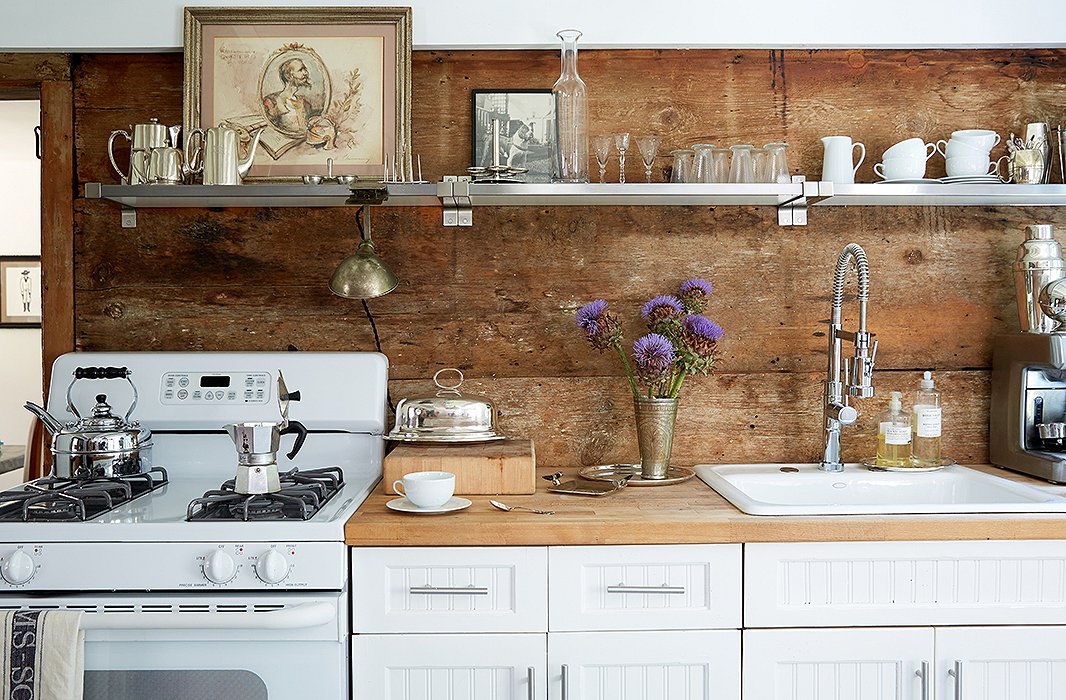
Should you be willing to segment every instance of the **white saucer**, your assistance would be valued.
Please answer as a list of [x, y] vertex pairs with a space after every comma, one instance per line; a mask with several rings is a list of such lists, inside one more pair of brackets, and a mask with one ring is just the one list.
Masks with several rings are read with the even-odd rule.
[[423, 508], [416, 506], [405, 497], [401, 497], [389, 501], [384, 505], [392, 510], [406, 513], [423, 514], [438, 514], [456, 511], [464, 509], [472, 505], [472, 501], [459, 497], [453, 497], [441, 506], [434, 508]]
[[919, 184], [935, 183], [940, 182], [935, 179], [923, 178], [919, 178], [917, 179], [894, 179], [877, 181], [875, 184]]
[[955, 183], [980, 184], [1003, 184], [998, 175], [983, 175], [981, 176], [954, 176], [941, 178], [939, 181], [946, 184]]

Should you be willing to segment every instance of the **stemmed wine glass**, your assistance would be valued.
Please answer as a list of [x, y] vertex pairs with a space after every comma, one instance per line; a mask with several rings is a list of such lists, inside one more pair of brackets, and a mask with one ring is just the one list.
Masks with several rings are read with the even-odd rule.
[[593, 137], [593, 145], [599, 169], [599, 182], [604, 184], [605, 178], [606, 168], [609, 158], [612, 139], [612, 135], [598, 135]]
[[626, 151], [629, 147], [630, 141], [630, 135], [627, 131], [614, 135], [615, 146], [619, 153], [620, 165], [620, 177], [619, 182], [625, 184], [625, 173], [624, 169], [625, 163], [625, 155]]
[[661, 142], [657, 136], [651, 135], [638, 138], [636, 143], [643, 162], [645, 173], [646, 182], [652, 182], [652, 166], [659, 146]]

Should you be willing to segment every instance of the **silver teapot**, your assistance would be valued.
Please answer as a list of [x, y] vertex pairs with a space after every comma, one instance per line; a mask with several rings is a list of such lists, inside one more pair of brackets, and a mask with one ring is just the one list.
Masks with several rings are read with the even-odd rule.
[[[239, 185], [250, 170], [259, 141], [265, 129], [261, 128], [253, 133], [247, 156], [242, 161], [239, 156], [240, 138], [237, 130], [223, 126], [204, 129], [194, 129], [186, 134], [184, 146], [184, 155], [186, 163], [195, 163], [194, 169], [202, 172], [204, 185]], [[195, 149], [190, 145], [196, 142]]]
[[[132, 125], [129, 131], [120, 129], [111, 132], [107, 143], [108, 157], [113, 168], [123, 184], [137, 185], [149, 183], [149, 163], [151, 150], [168, 146], [168, 127], [159, 123], [158, 119], [153, 118], [147, 123]], [[124, 137], [130, 144], [130, 162], [125, 172], [117, 163], [113, 149], [115, 140], [120, 136]]]

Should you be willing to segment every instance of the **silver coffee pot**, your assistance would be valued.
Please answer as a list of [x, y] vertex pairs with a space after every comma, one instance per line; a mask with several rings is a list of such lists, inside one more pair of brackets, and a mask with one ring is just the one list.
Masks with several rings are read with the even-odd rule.
[[235, 444], [238, 456], [238, 465], [234, 491], [243, 494], [255, 494], [274, 493], [281, 489], [277, 460], [281, 435], [297, 434], [292, 450], [285, 455], [291, 461], [302, 447], [307, 435], [307, 429], [301, 422], [288, 420], [288, 405], [290, 401], [300, 401], [300, 392], [289, 392], [279, 369], [278, 384], [278, 400], [282, 419], [278, 422], [251, 422], [228, 424], [224, 428]]
[[[152, 117], [148, 123], [136, 124], [131, 126], [129, 131], [120, 129], [111, 132], [107, 144], [108, 156], [111, 164], [122, 183], [133, 185], [149, 183], [149, 170], [150, 154], [153, 149], [168, 146], [168, 127], [159, 123], [158, 119]], [[125, 171], [119, 167], [114, 154], [114, 142], [120, 136], [124, 137], [130, 145], [130, 163]]]
[[239, 185], [250, 170], [258, 144], [265, 128], [261, 128], [253, 133], [247, 156], [242, 160], [239, 156], [240, 138], [237, 130], [223, 126], [204, 129], [195, 129], [186, 134], [184, 149], [185, 163], [195, 163], [195, 170], [203, 172], [203, 185]]

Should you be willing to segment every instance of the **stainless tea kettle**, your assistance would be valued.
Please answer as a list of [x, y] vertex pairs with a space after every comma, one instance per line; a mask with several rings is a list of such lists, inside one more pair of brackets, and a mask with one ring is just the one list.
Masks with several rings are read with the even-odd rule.
[[[234, 129], [222, 126], [212, 128], [194, 129], [186, 134], [184, 146], [185, 163], [195, 163], [194, 170], [203, 172], [203, 185], [239, 185], [250, 170], [258, 144], [264, 132], [265, 127], [254, 132], [247, 156], [243, 161], [239, 157], [239, 133]], [[195, 140], [197, 144], [194, 149], [190, 146]]]
[[[28, 401], [24, 406], [41, 420], [52, 435], [51, 448], [53, 459], [52, 476], [56, 478], [82, 480], [119, 477], [146, 472], [151, 468], [152, 435], [149, 430], [129, 418], [137, 404], [137, 389], [130, 379], [130, 370], [124, 367], [81, 367], [74, 370], [73, 379], [67, 390], [67, 408], [77, 419], [65, 424], [36, 404]], [[110, 379], [125, 378], [133, 389], [133, 401], [123, 418], [114, 416], [104, 394], [97, 394], [92, 416], [83, 418], [71, 401], [71, 389], [79, 379]]]
[[[133, 185], [149, 183], [149, 163], [151, 150], [168, 146], [168, 127], [159, 123], [158, 119], [152, 117], [148, 123], [137, 124], [130, 127], [130, 131], [120, 130], [111, 131], [107, 144], [108, 157], [112, 166], [122, 183]], [[130, 163], [125, 173], [118, 165], [113, 150], [115, 139], [120, 136], [124, 137], [130, 144]]]

